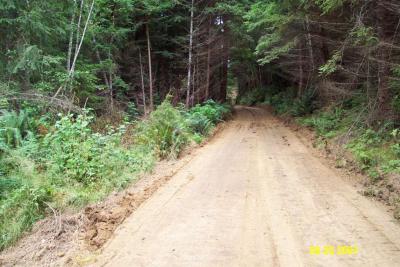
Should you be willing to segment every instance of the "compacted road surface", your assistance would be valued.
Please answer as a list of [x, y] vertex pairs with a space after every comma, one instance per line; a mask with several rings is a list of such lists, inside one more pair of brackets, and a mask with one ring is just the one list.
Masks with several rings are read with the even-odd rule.
[[400, 266], [400, 227], [381, 205], [358, 194], [356, 189], [341, 178], [337, 171], [332, 169], [311, 153], [293, 132], [262, 108], [237, 107], [234, 119], [208, 144], [199, 150], [190, 162], [122, 224], [97, 258], [96, 266], [154, 266], [159, 267], [188, 266], [192, 267], [235, 266]]

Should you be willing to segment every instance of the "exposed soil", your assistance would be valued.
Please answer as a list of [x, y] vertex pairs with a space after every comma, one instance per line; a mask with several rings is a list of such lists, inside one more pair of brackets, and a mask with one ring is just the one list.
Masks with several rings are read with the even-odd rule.
[[[3, 265], [42, 266], [72, 265], [109, 266], [315, 266], [397, 266], [400, 262], [400, 226], [382, 204], [357, 193], [362, 177], [337, 166], [317, 150], [312, 148], [312, 135], [286, 125], [265, 109], [237, 107], [235, 117], [205, 146], [174, 162], [162, 162], [152, 175], [147, 176], [125, 192], [117, 194], [100, 204], [88, 207], [81, 213], [61, 220], [49, 219], [37, 225], [33, 234], [24, 239], [15, 247], [1, 255]], [[356, 246], [359, 253], [352, 255], [310, 255], [310, 246]]]
[[[310, 147], [311, 141], [292, 130], [263, 108], [238, 108], [236, 117], [213, 142], [201, 149], [198, 154], [121, 225], [102, 249], [93, 255], [93, 266], [377, 266], [398, 266], [400, 259], [400, 226], [382, 204], [356, 193], [359, 189], [347, 174], [337, 169]], [[356, 255], [310, 255], [310, 246], [334, 246], [355, 246], [359, 250]]]
[[388, 211], [392, 212], [394, 217], [400, 221], [400, 174], [381, 174], [382, 177], [375, 182], [362, 171], [352, 154], [343, 147], [350, 140], [345, 140], [346, 136], [340, 136], [334, 139], [318, 138], [314, 130], [310, 127], [306, 127], [300, 126], [294, 121], [292, 117], [280, 117], [281, 121], [292, 130], [295, 134], [314, 155], [321, 158], [325, 163], [333, 168], [336, 168], [343, 178], [348, 178], [347, 181], [358, 188], [360, 193], [367, 197], [371, 197], [385, 204]]

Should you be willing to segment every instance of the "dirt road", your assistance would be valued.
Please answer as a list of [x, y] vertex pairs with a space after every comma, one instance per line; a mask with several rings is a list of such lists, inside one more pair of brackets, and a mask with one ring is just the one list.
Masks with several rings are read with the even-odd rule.
[[[98, 257], [97, 266], [234, 266], [400, 266], [400, 227], [379, 204], [358, 194], [356, 189], [342, 179], [339, 174], [310, 153], [307, 147], [287, 128], [261, 108], [238, 108], [235, 118], [226, 128], [197, 154], [186, 166], [123, 223]], [[356, 255], [338, 255], [337, 246], [352, 246], [359, 251]], [[310, 255], [310, 246], [321, 246], [320, 255]], [[332, 251], [335, 255], [324, 254]]]

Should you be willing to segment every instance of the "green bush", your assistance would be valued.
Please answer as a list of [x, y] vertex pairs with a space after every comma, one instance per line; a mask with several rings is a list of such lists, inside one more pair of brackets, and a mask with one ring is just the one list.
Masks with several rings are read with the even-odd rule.
[[[120, 143], [121, 138], [125, 131], [125, 125], [116, 130], [111, 129], [108, 134], [93, 133], [90, 127], [93, 117], [86, 115], [78, 115], [75, 120], [72, 114], [61, 118], [55, 125], [55, 130], [46, 135], [43, 140], [42, 148], [42, 157], [48, 171], [53, 179], [54, 183], [61, 184], [69, 183], [72, 181], [86, 185], [102, 183], [105, 180], [115, 180], [119, 175], [125, 171], [135, 171], [136, 165], [142, 163], [135, 157], [140, 157], [137, 150], [124, 148]], [[146, 150], [145, 154], [153, 155]]]
[[[47, 125], [48, 133], [44, 136], [29, 134], [31, 119], [24, 112], [16, 113], [11, 112], [0, 126], [0, 130], [4, 133], [6, 127], [16, 129], [10, 139], [0, 138], [0, 250], [12, 243], [36, 221], [50, 212], [51, 208], [61, 210], [67, 208], [81, 207], [91, 202], [99, 201], [112, 191], [124, 187], [141, 172], [148, 171], [152, 167], [156, 157], [177, 156], [186, 144], [192, 141], [201, 142], [210, 129], [229, 112], [229, 107], [210, 101], [187, 111], [180, 107], [173, 107], [167, 99], [150, 116], [147, 120], [122, 125], [118, 128], [108, 127], [108, 132], [102, 134], [94, 132], [91, 127], [95, 118], [87, 113], [80, 115], [60, 115], [54, 126]], [[127, 138], [134, 139], [129, 145], [121, 143]], [[132, 138], [132, 128], [134, 133]]]
[[126, 112], [128, 116], [129, 119], [132, 120], [136, 120], [139, 116], [140, 114], [137, 107], [136, 106], [134, 102], [129, 102], [127, 106], [127, 108]]
[[316, 99], [314, 91], [310, 90], [307, 90], [301, 97], [294, 100], [293, 105], [290, 110], [291, 115], [298, 117], [299, 116], [303, 116], [309, 114], [311, 114], [316, 108]]
[[304, 118], [300, 120], [303, 125], [313, 127], [316, 131], [319, 136], [323, 136], [329, 138], [334, 137], [337, 131], [341, 125], [341, 121], [344, 115], [343, 109], [337, 107], [332, 110], [318, 113], [313, 116]]
[[296, 97], [296, 91], [292, 88], [287, 88], [281, 91], [271, 88], [271, 92], [267, 96], [264, 103], [272, 106], [277, 114], [288, 114], [295, 117], [302, 116], [312, 113], [316, 108], [316, 98], [315, 94], [313, 90], [308, 90], [300, 97]]
[[278, 91], [267, 96], [267, 97], [264, 103], [269, 105], [273, 107], [276, 114], [279, 114], [290, 113], [291, 108], [293, 107], [293, 103], [295, 96], [294, 91], [290, 89], [285, 89], [287, 90]]
[[[114, 190], [125, 186], [134, 178], [136, 173], [148, 170], [152, 166], [154, 159], [152, 151], [147, 148], [139, 147], [126, 148], [119, 144], [126, 127], [121, 127], [106, 134], [93, 133], [89, 125], [93, 118], [86, 115], [79, 115], [75, 119], [73, 115], [62, 116], [55, 126], [43, 139], [25, 138], [17, 148], [5, 147], [4, 152], [0, 159], [0, 247], [4, 247], [13, 242], [38, 219], [46, 215], [48, 204], [58, 209], [62, 209], [68, 206], [78, 207], [102, 198]], [[44, 201], [50, 203], [44, 205]], [[14, 217], [9, 215], [13, 213]]]
[[184, 116], [183, 111], [173, 107], [167, 98], [154, 112], [152, 112], [148, 120], [142, 122], [138, 125], [136, 135], [137, 143], [149, 146], [154, 148], [157, 155], [163, 158], [173, 156], [171, 157], [176, 157], [184, 146], [190, 141], [190, 131]]
[[[66, 178], [87, 184], [94, 181], [104, 173], [105, 163], [103, 158], [104, 152], [104, 148], [107, 142], [107, 137], [92, 133], [89, 125], [93, 118], [85, 115], [79, 115], [75, 120], [72, 115], [62, 117], [56, 124], [55, 130], [46, 135], [43, 141], [44, 152], [48, 168], [55, 178], [60, 175]], [[59, 180], [63, 182], [67, 180]]]
[[199, 104], [194, 107], [188, 112], [187, 119], [190, 129], [195, 133], [202, 135], [207, 135], [215, 125], [223, 119], [230, 111], [229, 106], [219, 104], [211, 100], [209, 100], [201, 105]]
[[213, 122], [205, 115], [199, 112], [195, 112], [193, 113], [189, 113], [188, 116], [188, 125], [191, 130], [195, 133], [202, 135], [207, 135], [211, 130], [214, 126]]

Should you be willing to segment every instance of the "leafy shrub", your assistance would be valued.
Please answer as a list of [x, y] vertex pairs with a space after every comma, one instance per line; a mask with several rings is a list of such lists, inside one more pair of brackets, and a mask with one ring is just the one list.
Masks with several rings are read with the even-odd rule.
[[266, 98], [265, 103], [272, 106], [273, 107], [276, 114], [279, 114], [290, 113], [290, 111], [293, 106], [293, 102], [295, 98], [295, 96], [294, 91], [289, 88], [285, 90], [274, 93]]
[[56, 176], [62, 173], [64, 177], [85, 183], [93, 182], [102, 171], [103, 164], [100, 157], [102, 153], [101, 149], [104, 139], [99, 136], [93, 136], [91, 130], [88, 126], [93, 117], [83, 115], [79, 115], [75, 121], [72, 115], [62, 117], [56, 124], [54, 131], [49, 133], [43, 140], [44, 150], [49, 170]]
[[361, 142], [352, 142], [347, 146], [352, 152], [356, 159], [361, 165], [361, 169], [364, 170], [368, 169], [371, 167], [376, 165], [377, 163], [376, 156], [375, 158], [374, 152], [368, 149], [367, 145]]
[[[82, 115], [75, 116], [71, 114], [64, 116], [60, 114], [53, 128], [46, 124], [48, 131], [45, 135], [39, 135], [35, 138], [28, 133], [29, 125], [24, 114], [11, 113], [11, 117], [20, 123], [10, 123], [1, 125], [11, 125], [17, 130], [19, 141], [9, 147], [5, 138], [0, 138], [0, 250], [13, 242], [36, 221], [44, 216], [49, 212], [49, 208], [62, 209], [66, 207], [80, 207], [90, 202], [98, 201], [114, 190], [125, 186], [141, 172], [148, 171], [153, 165], [156, 155], [161, 157], [176, 156], [183, 147], [191, 141], [201, 142], [204, 136], [215, 123], [219, 122], [229, 110], [226, 106], [210, 101], [202, 105], [197, 106], [190, 111], [173, 107], [167, 99], [150, 116], [148, 120], [122, 125], [118, 128], [106, 127], [106, 133], [96, 133], [92, 129], [94, 118], [87, 113]], [[131, 134], [134, 130], [135, 143], [130, 145], [122, 144], [122, 140]]]
[[308, 90], [299, 98], [296, 97], [296, 91], [292, 88], [287, 88], [280, 91], [272, 88], [271, 94], [266, 97], [265, 104], [271, 105], [274, 109], [277, 114], [288, 114], [292, 116], [303, 116], [312, 113], [316, 108], [316, 97], [314, 91]]
[[188, 120], [189, 128], [195, 133], [202, 135], [207, 135], [215, 125], [223, 119], [230, 111], [229, 106], [219, 104], [211, 100], [210, 100], [201, 105], [199, 104], [192, 108], [188, 113]]
[[129, 102], [127, 108], [126, 112], [130, 120], [136, 120], [138, 117], [140, 113], [139, 112], [134, 102]]
[[383, 172], [387, 174], [388, 173], [393, 173], [395, 172], [400, 173], [400, 160], [398, 159], [393, 159], [384, 163], [381, 168]]
[[43, 141], [43, 155], [49, 172], [55, 177], [63, 177], [64, 179], [56, 179], [56, 183], [64, 183], [68, 182], [67, 180], [78, 182], [87, 185], [100, 182], [106, 179], [112, 179], [124, 170], [129, 166], [134, 166], [126, 163], [133, 163], [135, 159], [132, 156], [133, 150], [124, 149], [119, 142], [126, 127], [121, 127], [117, 131], [112, 130], [107, 134], [93, 133], [89, 125], [94, 118], [87, 115], [79, 115], [75, 120], [72, 114], [61, 118], [55, 125], [55, 130], [46, 135]]
[[199, 112], [188, 113], [188, 125], [191, 130], [195, 133], [202, 135], [207, 135], [211, 130], [214, 126], [213, 122], [205, 115]]
[[197, 105], [190, 110], [190, 112], [194, 112], [198, 111], [198, 108], [205, 115], [214, 123], [220, 122], [222, 120], [226, 117], [226, 115], [230, 113], [230, 107], [226, 104], [220, 104], [212, 100], [208, 100], [201, 105]]
[[147, 145], [154, 148], [157, 155], [163, 158], [171, 156], [176, 157], [184, 146], [190, 141], [190, 131], [187, 124], [182, 110], [177, 109], [172, 106], [167, 98], [154, 112], [152, 112], [148, 120], [143, 122], [138, 125], [136, 136], [138, 144]]
[[310, 90], [307, 90], [301, 97], [294, 100], [293, 105], [290, 110], [291, 115], [294, 116], [303, 116], [312, 113], [316, 108], [316, 101], [315, 103], [316, 97], [314, 91]]
[[318, 135], [323, 137], [330, 138], [336, 136], [338, 131], [342, 125], [342, 121], [345, 115], [345, 113], [343, 109], [339, 107], [335, 107], [327, 111], [319, 112], [311, 116], [300, 119], [300, 121], [303, 125], [313, 127], [316, 131]]
[[391, 149], [392, 151], [396, 157], [400, 158], [400, 144], [398, 143], [393, 145], [392, 144]]
[[366, 170], [377, 166], [379, 162], [380, 158], [380, 153], [377, 153], [375, 147], [379, 147], [382, 141], [382, 139], [377, 132], [371, 129], [366, 129], [360, 134], [358, 138], [351, 141], [347, 146], [353, 154], [358, 162], [360, 163], [361, 169]]

